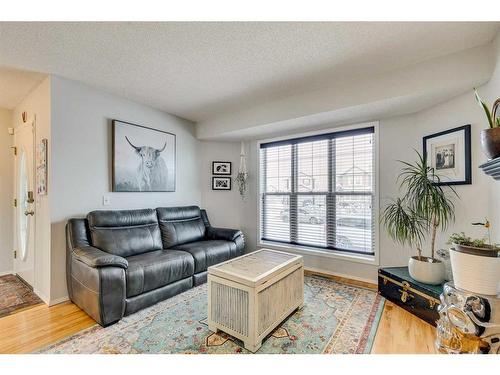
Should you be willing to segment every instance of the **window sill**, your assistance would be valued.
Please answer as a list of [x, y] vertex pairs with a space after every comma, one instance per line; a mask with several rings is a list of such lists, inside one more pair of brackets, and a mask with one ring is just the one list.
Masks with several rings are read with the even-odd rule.
[[374, 266], [378, 266], [379, 262], [376, 255], [367, 255], [343, 252], [331, 250], [325, 250], [303, 246], [288, 244], [283, 244], [267, 241], [259, 241], [259, 246], [277, 250], [289, 251], [301, 255], [310, 256], [314, 256], [337, 259], [350, 262], [366, 264]]

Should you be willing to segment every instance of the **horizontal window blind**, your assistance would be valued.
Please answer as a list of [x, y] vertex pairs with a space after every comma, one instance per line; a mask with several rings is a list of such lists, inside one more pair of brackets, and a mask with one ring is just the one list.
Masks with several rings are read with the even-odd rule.
[[374, 127], [331, 133], [261, 144], [260, 153], [260, 196], [261, 208], [260, 227], [262, 240], [366, 254], [374, 254], [374, 212], [373, 208], [374, 194]]

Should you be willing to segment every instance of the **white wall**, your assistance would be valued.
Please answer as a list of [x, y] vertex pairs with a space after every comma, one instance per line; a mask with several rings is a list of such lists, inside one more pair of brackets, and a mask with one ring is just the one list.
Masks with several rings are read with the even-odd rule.
[[[235, 180], [239, 168], [240, 143], [228, 142], [205, 142], [200, 142], [201, 156], [201, 163], [200, 167], [202, 203], [208, 214], [212, 225], [217, 227], [236, 228], [241, 228], [242, 219], [241, 214], [243, 211], [244, 203], [240, 197]], [[232, 172], [231, 176], [232, 184], [232, 189], [229, 191], [216, 191], [212, 190], [212, 161], [228, 161], [232, 162]]]
[[[65, 237], [64, 226], [70, 217], [83, 217], [90, 211], [98, 209], [152, 208], [162, 206], [200, 205], [201, 201], [201, 191], [199, 170], [200, 162], [199, 143], [194, 136], [194, 124], [188, 121], [146, 106], [108, 94], [79, 83], [58, 77], [52, 77], [52, 150], [51, 185], [52, 203], [51, 221], [52, 225], [51, 288], [51, 301], [57, 301], [67, 296], [65, 273]], [[111, 193], [111, 170], [112, 156], [111, 119], [117, 119], [171, 132], [176, 134], [177, 152], [176, 191], [161, 193]], [[108, 207], [102, 205], [104, 195], [110, 196], [111, 203]]]
[[[35, 277], [33, 286], [35, 290], [44, 301], [48, 303], [50, 298], [50, 257], [51, 253], [50, 232], [50, 200], [51, 182], [49, 177], [48, 188], [49, 194], [45, 196], [36, 196], [35, 260]], [[28, 119], [36, 115], [36, 128], [35, 141], [37, 145], [44, 138], [49, 139], [49, 155], [48, 160], [49, 172], [51, 167], [51, 154], [50, 127], [51, 123], [50, 104], [50, 78], [46, 77], [13, 111], [13, 123], [16, 128], [21, 124], [21, 116], [22, 112], [27, 112]]]
[[8, 134], [8, 128], [12, 126], [12, 111], [4, 108], [0, 108], [0, 275], [12, 272], [13, 266], [13, 212], [12, 208], [13, 196], [13, 154], [10, 147], [13, 145], [13, 136]]

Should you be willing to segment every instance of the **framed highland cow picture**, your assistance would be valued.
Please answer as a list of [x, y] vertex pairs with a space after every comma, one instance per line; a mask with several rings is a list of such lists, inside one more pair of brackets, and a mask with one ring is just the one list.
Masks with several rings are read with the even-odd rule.
[[112, 190], [116, 192], [175, 192], [176, 165], [176, 138], [175, 134], [118, 120], [112, 120], [113, 157]]

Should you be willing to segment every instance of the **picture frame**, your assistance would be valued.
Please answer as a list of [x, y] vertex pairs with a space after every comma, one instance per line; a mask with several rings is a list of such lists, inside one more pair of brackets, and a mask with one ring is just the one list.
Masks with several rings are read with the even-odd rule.
[[212, 190], [231, 190], [232, 186], [231, 178], [229, 177], [212, 177]]
[[36, 191], [38, 195], [47, 195], [48, 189], [47, 183], [48, 181], [48, 139], [44, 138], [38, 143], [36, 153], [36, 183], [37, 181]]
[[169, 132], [124, 121], [112, 119], [112, 192], [174, 192], [176, 185], [176, 135]]
[[212, 174], [215, 175], [231, 175], [232, 173], [232, 163], [228, 161], [213, 161], [212, 164]]
[[436, 173], [440, 178], [440, 182], [435, 185], [465, 185], [472, 184], [471, 167], [471, 124], [466, 125], [443, 131], [423, 137], [423, 155], [427, 157], [428, 166], [434, 168]]

